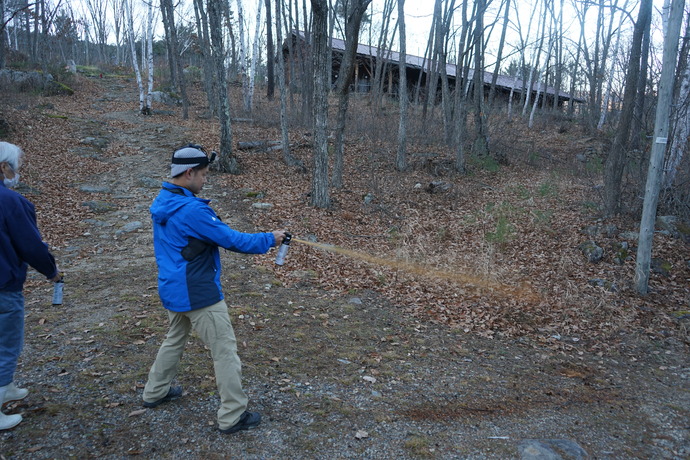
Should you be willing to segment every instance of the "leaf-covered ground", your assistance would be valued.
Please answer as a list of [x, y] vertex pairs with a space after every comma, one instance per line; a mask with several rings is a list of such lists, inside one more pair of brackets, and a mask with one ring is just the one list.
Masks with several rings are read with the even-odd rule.
[[[492, 127], [492, 144], [506, 152], [512, 164], [500, 167], [473, 159], [466, 177], [451, 172], [453, 153], [421, 139], [413, 139], [408, 172], [393, 169], [395, 146], [387, 141], [398, 122], [390, 105], [374, 117], [365, 101], [354, 100], [342, 190], [332, 192], [333, 207], [325, 211], [309, 207], [310, 175], [283, 165], [280, 151], [237, 151], [243, 175], [214, 174], [203, 193], [226, 222], [243, 231], [288, 228], [295, 236], [286, 265], [276, 268], [271, 257], [224, 254], [224, 287], [237, 335], [252, 407], [265, 415], [260, 430], [227, 438], [212, 429], [217, 401], [211, 363], [199, 339], [191, 338], [178, 377], [188, 392], [181, 400], [152, 411], [139, 408], [140, 391], [167, 324], [157, 296], [148, 207], [165, 177], [171, 150], [186, 141], [217, 149], [217, 121], [208, 117], [203, 97], [196, 92], [189, 120], [181, 120], [180, 109], [161, 108], [151, 117], [138, 116], [135, 82], [107, 75], [105, 79], [77, 79], [75, 96], [36, 97], [24, 93], [3, 95], [0, 114], [12, 127], [9, 139], [27, 152], [20, 190], [36, 204], [40, 228], [66, 274], [65, 306], [50, 307], [50, 287], [34, 272], [27, 283], [27, 344], [16, 379], [33, 390], [28, 400], [5, 408], [26, 416], [19, 428], [0, 434], [3, 458], [123, 457], [162, 458], [308, 458], [357, 457], [520, 458], [528, 439], [565, 439], [577, 443], [595, 458], [685, 458], [690, 452], [688, 432], [688, 314], [690, 278], [688, 242], [665, 234], [655, 236], [655, 257], [667, 261], [668, 275], [652, 274], [650, 295], [641, 298], [632, 289], [635, 241], [628, 235], [637, 225], [628, 217], [602, 221], [596, 216], [601, 172], [596, 143], [565, 119], [549, 119], [529, 131], [516, 119]], [[232, 126], [236, 142], [279, 140], [275, 103], [258, 98], [253, 122], [238, 121]], [[292, 129], [293, 153], [309, 167], [311, 150], [308, 130]], [[592, 239], [606, 251], [599, 264], [588, 263], [578, 246]], [[615, 243], [628, 242], [630, 259], [615, 264]], [[597, 278], [617, 285], [615, 293], [588, 283]], [[443, 131], [431, 124], [425, 132], [440, 139]], [[584, 151], [592, 157], [586, 165], [575, 158]], [[251, 207], [258, 202], [272, 204], [269, 210]]]

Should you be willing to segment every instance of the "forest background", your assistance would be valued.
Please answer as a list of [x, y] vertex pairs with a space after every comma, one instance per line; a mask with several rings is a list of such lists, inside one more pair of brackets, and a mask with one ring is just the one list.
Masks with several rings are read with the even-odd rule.
[[[29, 146], [28, 153], [45, 155], [45, 163], [29, 163], [25, 193], [37, 193], [40, 226], [58, 254], [101, 209], [83, 206], [81, 181], [62, 190], [72, 198], [60, 204], [41, 193], [51, 156], [35, 143], [21, 107], [36, 108], [46, 124], [52, 117], [74, 119], [76, 107], [63, 114], [41, 104], [21, 102], [22, 97], [40, 97], [56, 107], [80, 103], [86, 118], [99, 119], [102, 100], [92, 82], [123, 81], [134, 102], [111, 109], [117, 114], [129, 111], [127, 123], [144, 127], [161, 120], [187, 128], [187, 138], [221, 154], [216, 179], [223, 190], [239, 190], [252, 205], [249, 217], [256, 227], [288, 226], [299, 239], [285, 271], [275, 273], [277, 284], [299, 288], [307, 283], [347, 297], [373, 290], [391, 300], [403, 317], [488, 340], [525, 340], [578, 359], [580, 351], [602, 359], [629, 345], [622, 337], [634, 336], [641, 350], [672, 341], [673, 364], [644, 361], [652, 371], [687, 379], [690, 182], [688, 155], [688, 9], [684, 2], [618, 1], [436, 1], [421, 51], [425, 71], [421, 80], [403, 82], [402, 60], [358, 55], [353, 44], [367, 43], [379, 53], [395, 47], [404, 57], [407, 29], [399, 11], [415, 12], [415, 3], [388, 1], [375, 10], [367, 0], [344, 2], [261, 2], [263, 15], [243, 2], [144, 3], [86, 0], [82, 3], [40, 1], [33, 3], [2, 0], [2, 138]], [[355, 65], [368, 62], [371, 73], [369, 92], [355, 91]], [[112, 160], [136, 147], [116, 145], [100, 147], [99, 158]], [[94, 142], [90, 135], [58, 146], [55, 157]], [[147, 147], [150, 162], [165, 162], [173, 146]], [[668, 457], [682, 456], [686, 437], [674, 434]], [[476, 77], [485, 73], [512, 78], [509, 87]], [[336, 56], [330, 52], [330, 37], [344, 38], [345, 48]], [[455, 83], [445, 72], [454, 63], [461, 63]], [[303, 31], [305, 40], [284, 40], [292, 30]], [[679, 405], [671, 410], [680, 420], [688, 413]], [[257, 260], [255, 265], [272, 273], [270, 262]], [[144, 339], [147, 346], [156, 342], [149, 330]]]

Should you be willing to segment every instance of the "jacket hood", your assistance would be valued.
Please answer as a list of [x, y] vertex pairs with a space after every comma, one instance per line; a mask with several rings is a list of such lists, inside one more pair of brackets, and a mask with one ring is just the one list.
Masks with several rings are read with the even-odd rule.
[[170, 218], [183, 207], [190, 203], [190, 198], [195, 198], [194, 194], [190, 191], [186, 189], [164, 181], [161, 191], [152, 204], [150, 210], [154, 222], [165, 225]]

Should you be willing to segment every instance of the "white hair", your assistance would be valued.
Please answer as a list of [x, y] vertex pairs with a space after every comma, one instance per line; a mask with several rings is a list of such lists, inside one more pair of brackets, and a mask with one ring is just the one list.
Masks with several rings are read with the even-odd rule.
[[7, 162], [11, 166], [14, 171], [18, 170], [19, 166], [19, 161], [23, 153], [20, 147], [10, 143], [6, 142], [0, 142], [0, 163]]

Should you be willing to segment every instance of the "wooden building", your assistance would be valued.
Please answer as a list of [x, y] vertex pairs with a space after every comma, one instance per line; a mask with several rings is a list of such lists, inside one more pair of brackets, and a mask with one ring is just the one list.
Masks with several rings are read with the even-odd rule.
[[[364, 93], [371, 91], [377, 64], [384, 64], [383, 92], [397, 96], [399, 88], [399, 69], [400, 53], [393, 51], [379, 49], [370, 45], [358, 44], [356, 58], [355, 78], [351, 88], [353, 92]], [[430, 80], [431, 66], [430, 61], [418, 56], [406, 55], [406, 66], [408, 94], [413, 95], [418, 87], [422, 93], [426, 92]], [[309, 58], [309, 47], [303, 32], [293, 31], [290, 35], [292, 42], [289, 47], [287, 40], [283, 43], [283, 54], [287, 82], [293, 75], [299, 75], [300, 69], [295, 67], [299, 60], [290, 59], [290, 50]], [[507, 102], [512, 92], [515, 103], [521, 96], [526, 84], [522, 79], [510, 76], [498, 75], [496, 82], [496, 98]], [[337, 79], [345, 48], [345, 41], [332, 37], [332, 70], [331, 79], [333, 86]], [[463, 70], [454, 64], [446, 64], [446, 72], [450, 89], [454, 91], [459, 75], [462, 82]], [[584, 103], [585, 99], [574, 97], [562, 90], [558, 92], [558, 105], [561, 106], [569, 101], [573, 103]], [[546, 95], [546, 104], [551, 106], [556, 95], [555, 87], [549, 87], [540, 91], [542, 97]], [[488, 95], [494, 73], [484, 71], [483, 78], [485, 94]], [[467, 69], [467, 79], [472, 83], [474, 76], [474, 69]], [[537, 82], [532, 83], [532, 101], [537, 93]], [[436, 92], [440, 95], [441, 88], [440, 77]]]

